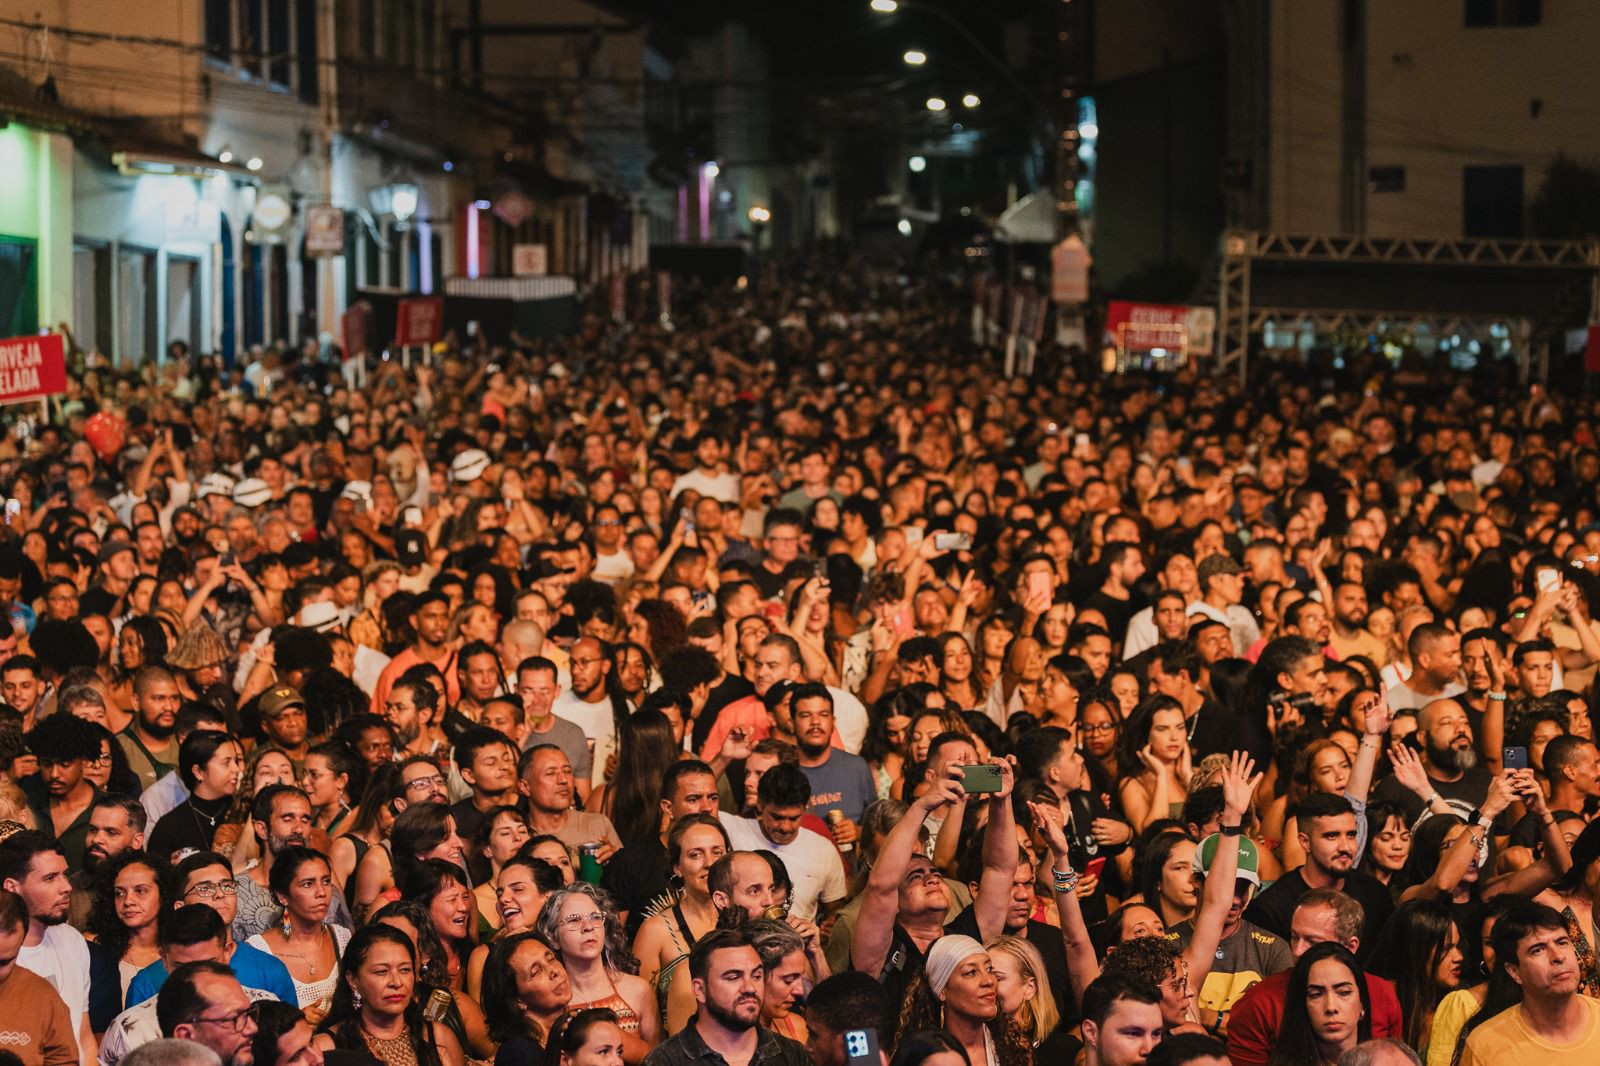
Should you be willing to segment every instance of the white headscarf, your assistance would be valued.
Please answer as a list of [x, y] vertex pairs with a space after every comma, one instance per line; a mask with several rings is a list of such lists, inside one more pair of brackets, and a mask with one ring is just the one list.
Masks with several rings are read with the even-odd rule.
[[964, 960], [974, 955], [987, 954], [984, 946], [974, 938], [963, 935], [945, 935], [936, 940], [927, 953], [924, 968], [928, 983], [935, 996], [942, 995], [957, 966]]

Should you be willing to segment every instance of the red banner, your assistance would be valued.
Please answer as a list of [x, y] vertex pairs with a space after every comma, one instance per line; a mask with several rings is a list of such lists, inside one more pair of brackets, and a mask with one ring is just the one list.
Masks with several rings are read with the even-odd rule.
[[441, 338], [443, 323], [443, 297], [422, 297], [398, 300], [395, 345], [400, 348], [432, 345]]
[[341, 327], [344, 359], [349, 360], [363, 357], [369, 353], [369, 344], [371, 305], [363, 299], [350, 306], [341, 317]]
[[1104, 331], [1112, 343], [1125, 350], [1174, 349], [1203, 354], [1211, 352], [1215, 325], [1215, 308], [1152, 304], [1113, 300], [1108, 304]]
[[1587, 329], [1587, 339], [1585, 353], [1585, 371], [1591, 373], [1600, 372], [1600, 325], [1589, 325]]
[[11, 338], [0, 341], [0, 404], [39, 399], [64, 392], [66, 388], [66, 376], [64, 339], [59, 333]]

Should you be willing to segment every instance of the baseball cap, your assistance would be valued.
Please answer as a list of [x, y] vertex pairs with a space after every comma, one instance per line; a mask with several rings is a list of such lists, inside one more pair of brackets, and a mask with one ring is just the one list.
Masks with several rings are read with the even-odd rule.
[[1215, 553], [1207, 557], [1198, 564], [1197, 571], [1197, 577], [1202, 588], [1210, 578], [1225, 574], [1240, 574], [1244, 572], [1244, 567], [1229, 555], [1225, 553]]
[[482, 475], [489, 465], [489, 456], [482, 449], [470, 448], [456, 455], [451, 465], [452, 480], [458, 483], [468, 483], [474, 481]]
[[299, 691], [289, 686], [277, 686], [267, 691], [261, 698], [259, 706], [262, 717], [276, 717], [291, 706], [305, 707], [305, 702]]
[[[1259, 873], [1259, 855], [1256, 845], [1247, 836], [1240, 836], [1236, 878], [1247, 881], [1258, 888], [1262, 885]], [[1214, 861], [1221, 838], [1221, 834], [1213, 833], [1204, 839], [1196, 850], [1192, 862], [1193, 871], [1202, 875], [1207, 874]]]
[[341, 492], [341, 498], [364, 504], [370, 508], [372, 501], [372, 486], [369, 481], [361, 480], [354, 480], [346, 483]]
[[112, 540], [104, 542], [97, 555], [97, 562], [101, 564], [107, 563], [123, 552], [134, 552], [133, 544], [125, 540]]
[[247, 478], [237, 483], [233, 488], [232, 497], [235, 503], [245, 507], [260, 507], [271, 500], [271, 491], [268, 485], [260, 478]]
[[427, 556], [427, 544], [425, 536], [421, 531], [413, 529], [401, 530], [395, 539], [396, 555], [401, 564], [408, 567], [419, 565], [425, 561]]

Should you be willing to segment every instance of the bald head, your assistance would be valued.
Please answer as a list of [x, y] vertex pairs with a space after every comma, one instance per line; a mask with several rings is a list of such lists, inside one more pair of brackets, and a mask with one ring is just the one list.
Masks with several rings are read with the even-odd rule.
[[512, 668], [524, 660], [541, 654], [545, 635], [543, 629], [535, 622], [524, 620], [515, 620], [505, 625], [500, 638], [501, 660]]

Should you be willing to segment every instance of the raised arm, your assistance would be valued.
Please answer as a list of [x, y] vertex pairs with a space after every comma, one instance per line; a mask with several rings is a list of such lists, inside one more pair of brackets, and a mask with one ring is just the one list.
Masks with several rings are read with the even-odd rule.
[[899, 889], [916, 850], [924, 823], [932, 812], [947, 808], [963, 794], [960, 767], [952, 767], [944, 779], [933, 782], [923, 795], [912, 801], [908, 813], [897, 822], [887, 838], [871, 871], [856, 924], [851, 953], [852, 968], [876, 977], [882, 969], [892, 942], [899, 903]]
[[1503, 664], [1496, 643], [1486, 639], [1481, 642], [1490, 676], [1490, 687], [1486, 695], [1479, 740], [1483, 764], [1493, 772], [1497, 773], [1502, 769], [1503, 747], [1505, 735], [1505, 718], [1508, 696], [1505, 685]]
[[1543, 890], [1570, 870], [1572, 861], [1569, 847], [1557, 821], [1549, 809], [1542, 791], [1530, 769], [1510, 770], [1507, 775], [1510, 786], [1529, 812], [1540, 819], [1544, 853], [1540, 860], [1526, 867], [1493, 878], [1484, 887], [1481, 894], [1484, 900], [1503, 894], [1533, 895]]
[[1363, 735], [1345, 795], [1354, 803], [1366, 804], [1378, 759], [1393, 716], [1385, 697], [1380, 693], [1374, 693], [1365, 699], [1364, 725]]
[[1260, 775], [1255, 773], [1254, 762], [1246, 753], [1236, 751], [1222, 770], [1220, 783], [1224, 791], [1224, 807], [1220, 822], [1221, 830], [1217, 850], [1206, 878], [1189, 946], [1185, 954], [1193, 987], [1201, 988], [1213, 963], [1233, 897], [1237, 872], [1239, 842], [1252, 796]]
[[1060, 920], [1060, 928], [1074, 1000], [1081, 1003], [1084, 991], [1100, 974], [1099, 960], [1085, 921], [1076, 889], [1079, 876], [1071, 865], [1068, 844], [1063, 827], [1063, 816], [1059, 806], [1029, 802], [1028, 807], [1036, 827], [1048, 843], [1054, 859], [1051, 877]]
[[1405, 787], [1422, 799], [1427, 810], [1436, 815], [1454, 814], [1455, 812], [1438, 793], [1429, 779], [1417, 753], [1406, 744], [1401, 743], [1390, 746], [1390, 758], [1395, 778]]
[[1488, 825], [1509, 806], [1515, 795], [1506, 777], [1502, 775], [1495, 778], [1491, 784], [1488, 796], [1480, 809], [1480, 821], [1468, 824], [1466, 832], [1462, 833], [1441, 858], [1437, 867], [1427, 880], [1409, 888], [1402, 894], [1401, 903], [1418, 898], [1437, 898], [1449, 895], [1460, 883], [1473, 861], [1477, 859], [1489, 832]]
[[1018, 865], [1019, 851], [1014, 814], [1010, 798], [1015, 781], [1012, 765], [1002, 759], [993, 759], [992, 763], [1000, 767], [1002, 788], [990, 797], [983, 849], [983, 868], [974, 902], [974, 914], [979, 930], [979, 940], [986, 944], [1004, 932], [1004, 922], [1009, 906], [1012, 883]]

